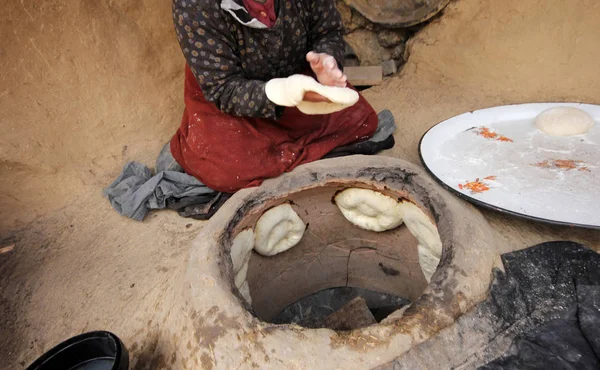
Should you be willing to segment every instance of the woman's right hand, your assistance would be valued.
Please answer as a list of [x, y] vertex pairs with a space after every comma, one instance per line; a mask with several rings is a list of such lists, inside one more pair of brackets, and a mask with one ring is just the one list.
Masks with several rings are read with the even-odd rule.
[[331, 103], [331, 101], [325, 97], [315, 92], [311, 91], [308, 91], [304, 93], [303, 101], [311, 102], [320, 103], [324, 102]]
[[347, 76], [340, 70], [334, 57], [324, 53], [317, 53], [312, 51], [306, 54], [306, 59], [309, 63], [319, 82], [324, 85], [328, 86], [347, 87]]

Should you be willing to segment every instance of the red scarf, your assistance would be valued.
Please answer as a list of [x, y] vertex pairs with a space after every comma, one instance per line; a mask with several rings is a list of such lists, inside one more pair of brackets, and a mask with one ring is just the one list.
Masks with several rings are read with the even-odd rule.
[[268, 0], [263, 4], [260, 3], [254, 0], [243, 0], [244, 5], [249, 14], [264, 24], [270, 29], [275, 23], [277, 18], [275, 11], [275, 0]]

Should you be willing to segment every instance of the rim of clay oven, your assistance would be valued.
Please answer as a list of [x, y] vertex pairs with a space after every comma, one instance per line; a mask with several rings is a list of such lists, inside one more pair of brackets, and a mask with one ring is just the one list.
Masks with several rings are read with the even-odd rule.
[[[495, 262], [496, 252], [492, 231], [488, 223], [474, 207], [448, 193], [420, 167], [400, 159], [376, 156], [352, 156], [319, 161], [301, 166], [292, 172], [265, 182], [261, 187], [243, 190], [235, 194], [204, 227], [196, 239], [192, 248], [186, 283], [191, 294], [186, 300], [194, 312], [205, 312], [208, 308], [218, 306], [236, 316], [240, 330], [267, 329], [271, 335], [277, 334], [280, 340], [286, 336], [297, 337], [299, 330], [305, 336], [318, 336], [327, 335], [341, 347], [348, 346], [354, 348], [356, 338], [373, 337], [374, 330], [385, 335], [377, 344], [385, 343], [390, 356], [378, 357], [382, 364], [394, 359], [413, 346], [424, 341], [449, 325], [486, 297], [492, 278], [491, 272]], [[438, 267], [424, 291], [399, 317], [366, 327], [347, 332], [338, 332], [328, 329], [310, 329], [291, 324], [272, 324], [261, 321], [252, 314], [249, 306], [239, 293], [233, 281], [232, 263], [227, 249], [236, 233], [236, 226], [250, 214], [263, 211], [265, 202], [312, 188], [340, 182], [364, 184], [375, 190], [379, 189], [410, 194], [410, 199], [434, 218], [442, 241], [443, 251]], [[390, 346], [396, 336], [402, 337], [411, 346]], [[210, 292], [207, 291], [206, 279], [211, 279]], [[211, 297], [212, 302], [206, 302], [206, 297]]]

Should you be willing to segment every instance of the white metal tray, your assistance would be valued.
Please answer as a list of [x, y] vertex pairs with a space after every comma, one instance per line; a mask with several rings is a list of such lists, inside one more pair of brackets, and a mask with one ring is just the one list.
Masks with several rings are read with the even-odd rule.
[[[539, 103], [496, 107], [467, 113], [448, 119], [431, 128], [422, 138], [419, 147], [422, 162], [429, 172], [447, 188], [469, 201], [498, 211], [544, 222], [590, 228], [600, 228], [600, 106], [574, 103]], [[538, 130], [534, 125], [534, 118], [545, 109], [559, 106], [572, 106], [583, 110], [592, 116], [596, 123], [588, 134], [566, 137], [552, 137]]]

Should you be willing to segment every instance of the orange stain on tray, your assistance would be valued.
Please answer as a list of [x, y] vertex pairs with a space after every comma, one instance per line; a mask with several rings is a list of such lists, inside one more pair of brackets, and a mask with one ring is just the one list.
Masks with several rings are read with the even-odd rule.
[[458, 188], [462, 190], [467, 189], [471, 191], [473, 193], [481, 193], [490, 190], [490, 187], [484, 181], [488, 180], [492, 181], [496, 179], [496, 176], [489, 176], [482, 179], [478, 178], [474, 181], [467, 182], [463, 184], [458, 184]]
[[481, 136], [487, 139], [491, 139], [504, 142], [513, 142], [513, 140], [505, 136], [501, 135], [500, 135], [486, 127], [480, 127], [478, 130], [474, 131], [477, 135]]
[[582, 161], [577, 160], [565, 159], [561, 159], [557, 160], [551, 159], [553, 160], [546, 160], [531, 165], [533, 166], [543, 168], [558, 169], [568, 171], [575, 169], [582, 172], [592, 172]]

